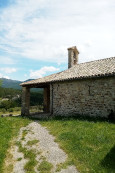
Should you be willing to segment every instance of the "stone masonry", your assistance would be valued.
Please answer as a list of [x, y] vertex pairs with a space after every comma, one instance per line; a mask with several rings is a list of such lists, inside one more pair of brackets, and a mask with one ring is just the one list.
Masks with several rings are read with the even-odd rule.
[[78, 56], [79, 52], [76, 47], [75, 45], [74, 47], [68, 48], [68, 68], [70, 68], [78, 63]]
[[107, 78], [89, 79], [80, 80], [63, 82], [54, 83], [53, 86], [53, 96], [51, 91], [51, 99], [53, 98], [53, 114], [56, 115], [62, 115], [60, 116], [67, 115], [72, 115], [76, 114], [76, 115], [80, 114], [81, 115], [96, 116], [107, 117], [111, 112], [111, 110], [115, 111], [115, 77], [105, 77]]
[[34, 80], [22, 83], [23, 90], [22, 101], [22, 110], [21, 115], [29, 115], [29, 102], [30, 97], [29, 93], [29, 89], [34, 87], [39, 88], [44, 88], [44, 111], [55, 115], [68, 116], [76, 115], [99, 116], [103, 117], [112, 116], [115, 114], [115, 57], [97, 60], [84, 63], [78, 63], [78, 58], [79, 52], [76, 46], [68, 48], [68, 69], [61, 72], [57, 73]]
[[23, 87], [22, 90], [22, 103], [21, 114], [22, 116], [26, 116], [29, 115], [30, 99], [30, 88], [26, 87]]

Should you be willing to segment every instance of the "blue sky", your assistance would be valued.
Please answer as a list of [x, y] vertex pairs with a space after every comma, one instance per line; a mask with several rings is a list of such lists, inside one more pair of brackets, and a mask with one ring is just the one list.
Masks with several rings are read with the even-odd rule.
[[68, 55], [67, 48], [73, 46], [77, 46], [80, 53], [79, 58], [79, 63], [90, 61], [98, 59], [106, 58], [115, 56], [115, 0], [48, 0], [0, 0], [0, 77], [4, 77], [12, 79], [21, 80], [21, 81], [32, 78], [32, 79], [37, 78], [44, 76], [67, 69]]

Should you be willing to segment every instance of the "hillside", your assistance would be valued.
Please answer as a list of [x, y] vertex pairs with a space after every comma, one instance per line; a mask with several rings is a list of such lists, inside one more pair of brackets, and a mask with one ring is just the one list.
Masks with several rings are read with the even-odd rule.
[[10, 88], [17, 89], [21, 89], [21, 86], [19, 85], [21, 82], [22, 81], [8, 79], [4, 78], [0, 78], [1, 81], [2, 79], [2, 87], [5, 88]]
[[[0, 109], [4, 108], [6, 109], [7, 104], [11, 109], [13, 105], [15, 107], [20, 107], [21, 105], [21, 86], [18, 85], [22, 82], [21, 81], [11, 80], [3, 78], [0, 78]], [[32, 90], [31, 88], [30, 101], [31, 106], [34, 106], [39, 104], [40, 105], [44, 104], [43, 103], [43, 90], [41, 88], [37, 89], [38, 88], [33, 88]], [[11, 106], [10, 104], [11, 101]]]
[[[2, 88], [7, 88], [20, 89], [21, 90], [22, 86], [21, 88], [20, 83], [21, 83], [24, 81], [12, 80], [13, 79], [0, 78], [1, 81], [2, 79]], [[37, 89], [35, 88], [31, 90], [34, 92], [42, 91], [42, 89], [37, 88], [39, 89]], [[29, 79], [25, 81], [26, 82], [34, 79]]]

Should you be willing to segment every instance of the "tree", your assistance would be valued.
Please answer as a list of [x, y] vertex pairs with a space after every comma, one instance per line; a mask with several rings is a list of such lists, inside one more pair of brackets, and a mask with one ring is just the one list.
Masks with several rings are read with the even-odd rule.
[[0, 108], [3, 108], [7, 110], [10, 108], [12, 108], [16, 106], [16, 103], [13, 101], [9, 100], [5, 100], [0, 103]]
[[2, 80], [0, 80], [0, 88], [2, 85]]

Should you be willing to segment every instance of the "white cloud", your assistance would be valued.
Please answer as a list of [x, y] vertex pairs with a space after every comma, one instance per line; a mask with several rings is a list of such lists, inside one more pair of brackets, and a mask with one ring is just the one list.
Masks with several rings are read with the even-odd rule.
[[[94, 53], [95, 59], [105, 56], [109, 57], [114, 55], [115, 35], [115, 0], [87, 0], [83, 1], [79, 0], [52, 0], [19, 0], [15, 0], [15, 4], [3, 9], [0, 15], [0, 21], [1, 25], [0, 30], [2, 34], [0, 34], [0, 48], [6, 51], [11, 54], [16, 55], [22, 56], [27, 58], [40, 60], [49, 61], [60, 63], [67, 61], [67, 48], [75, 45], [79, 48], [80, 47], [84, 47], [84, 52], [81, 51], [81, 61], [86, 61], [86, 57]], [[88, 42], [92, 39], [91, 43]]]
[[0, 73], [0, 78], [3, 78], [10, 79], [9, 76], [4, 75]]
[[53, 72], [59, 71], [59, 68], [56, 68], [52, 66], [47, 67], [49, 66], [44, 66], [46, 67], [42, 67], [40, 70], [32, 71], [34, 70], [30, 70], [30, 78], [40, 78], [44, 76], [44, 75], [48, 75], [50, 72], [50, 75], [52, 71]]
[[1, 71], [5, 73], [9, 73], [8, 74], [18, 71], [17, 70], [16, 68], [11, 68], [7, 67], [5, 68], [0, 68], [0, 72]]

